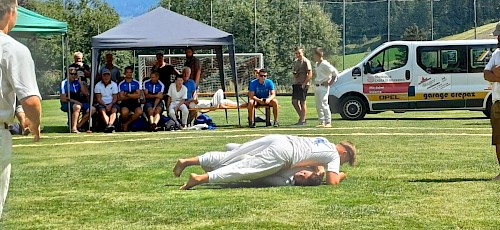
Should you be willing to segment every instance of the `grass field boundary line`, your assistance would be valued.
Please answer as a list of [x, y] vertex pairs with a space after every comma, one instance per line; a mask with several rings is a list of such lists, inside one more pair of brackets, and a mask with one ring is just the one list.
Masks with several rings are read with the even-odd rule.
[[[337, 127], [332, 128], [323, 129], [313, 128], [304, 128], [300, 129], [296, 128], [274, 128], [271, 130], [278, 131], [295, 131], [299, 130], [301, 131], [334, 130], [351, 130], [355, 129], [384, 130], [398, 130], [402, 129], [407, 130], [451, 130], [470, 131], [491, 130], [491, 128], [447, 128], [425, 127]], [[148, 134], [148, 132], [132, 132], [128, 133], [117, 133], [113, 134], [97, 133], [92, 133], [72, 134], [68, 133], [64, 135], [59, 135], [55, 136], [47, 135], [43, 136], [44, 139], [51, 138], [49, 139], [58, 138], [72, 138], [76, 136], [87, 137], [102, 137], [125, 136], [142, 136]], [[236, 130], [216, 130], [210, 131], [174, 132], [159, 132], [154, 134], [159, 135], [166, 135], [189, 134], [195, 134], [208, 132], [219, 133], [251, 132], [259, 132], [264, 129], [238, 129]], [[31, 136], [14, 136], [13, 140], [31, 139]]]
[[[344, 133], [340, 134], [328, 133], [317, 133], [313, 134], [289, 134], [287, 135], [310, 136], [469, 136], [490, 137], [492, 134], [480, 134], [458, 133]], [[95, 144], [114, 143], [127, 142], [150, 141], [172, 140], [187, 139], [212, 138], [214, 136], [184, 136], [182, 137], [177, 136], [173, 137], [167, 137], [147, 138], [124, 140], [95, 141], [70, 142], [47, 144], [27, 144], [13, 145], [13, 147], [32, 147], [55, 146], [60, 146], [80, 144]], [[248, 137], [260, 137], [266, 135], [260, 134], [244, 134], [242, 135], [233, 135], [225, 137], [220, 137], [223, 138]]]

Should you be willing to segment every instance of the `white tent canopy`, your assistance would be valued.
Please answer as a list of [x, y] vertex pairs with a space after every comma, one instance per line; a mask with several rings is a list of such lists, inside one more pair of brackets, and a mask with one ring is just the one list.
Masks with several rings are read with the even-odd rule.
[[[92, 38], [92, 76], [91, 85], [93, 93], [94, 81], [98, 67], [100, 52], [102, 50], [147, 49], [183, 49], [187, 47], [192, 47], [195, 49], [214, 49], [217, 55], [218, 65], [222, 89], [225, 91], [223, 53], [223, 47], [227, 46], [229, 54], [233, 81], [238, 82], [236, 69], [234, 40], [233, 35], [220, 30], [185, 16], [176, 13], [161, 7], [159, 7], [149, 12], [130, 20]], [[238, 116], [239, 124], [241, 127], [240, 111], [238, 108]], [[236, 95], [238, 95], [238, 86], [235, 84]], [[236, 97], [237, 103], [239, 106], [239, 97]]]

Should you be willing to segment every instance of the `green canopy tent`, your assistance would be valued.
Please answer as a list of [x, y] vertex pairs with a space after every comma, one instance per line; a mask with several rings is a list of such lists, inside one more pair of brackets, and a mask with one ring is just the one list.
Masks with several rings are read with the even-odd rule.
[[62, 22], [39, 14], [22, 7], [18, 7], [18, 12], [17, 21], [15, 26], [11, 32], [13, 36], [18, 37], [31, 37], [37, 35], [66, 35], [68, 30], [67, 22]]
[[66, 58], [68, 43], [67, 35], [68, 29], [68, 24], [39, 14], [19, 6], [17, 9], [18, 14], [16, 24], [15, 26], [9, 34], [10, 35], [20, 41], [26, 44], [32, 38], [35, 42], [36, 47], [36, 40], [37, 36], [55, 36], [60, 35], [62, 43], [62, 73], [65, 74]]

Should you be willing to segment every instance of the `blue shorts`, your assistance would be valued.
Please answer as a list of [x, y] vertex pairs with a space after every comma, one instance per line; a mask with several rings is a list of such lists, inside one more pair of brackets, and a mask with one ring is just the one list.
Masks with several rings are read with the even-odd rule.
[[[106, 106], [100, 105], [100, 104], [96, 106], [97, 110], [98, 111], [99, 111], [103, 109], [106, 110]], [[112, 108], [116, 108], [118, 112], [120, 109], [120, 107], [116, 104], [115, 103], [112, 107]]]
[[[72, 112], [73, 107], [75, 103], [73, 102], [68, 103], [70, 104], [69, 107], [67, 102], [61, 102], [61, 108], [60, 108], [62, 111], [67, 113], [70, 109], [69, 108], [70, 106]], [[82, 103], [82, 107], [81, 111], [84, 112], [86, 112], [89, 108], [89, 103]]]
[[[154, 102], [146, 102], [144, 105], [143, 111], [148, 112], [146, 111], [150, 108], [153, 108], [154, 106]], [[158, 105], [158, 107], [160, 107], [162, 112], [163, 112], [164, 106], [164, 105], [163, 101], [160, 101]]]

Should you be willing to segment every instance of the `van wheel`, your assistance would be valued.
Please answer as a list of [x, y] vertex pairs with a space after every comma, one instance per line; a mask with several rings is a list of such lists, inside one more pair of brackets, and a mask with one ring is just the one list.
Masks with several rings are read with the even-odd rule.
[[492, 103], [492, 99], [493, 98], [489, 97], [486, 103], [486, 107], [484, 111], [482, 112], [484, 113], [486, 117], [490, 118]]
[[343, 119], [352, 120], [358, 120], [364, 118], [365, 115], [367, 111], [367, 108], [364, 102], [360, 97], [356, 96], [348, 96], [341, 101], [340, 115], [341, 115]]

